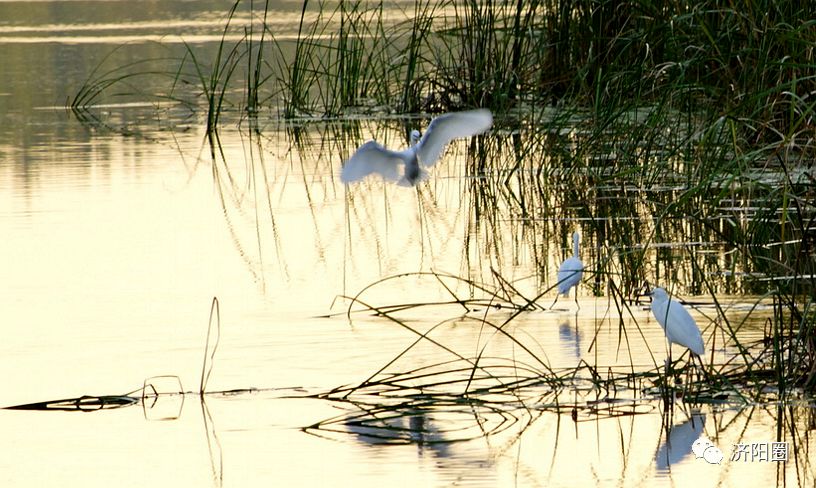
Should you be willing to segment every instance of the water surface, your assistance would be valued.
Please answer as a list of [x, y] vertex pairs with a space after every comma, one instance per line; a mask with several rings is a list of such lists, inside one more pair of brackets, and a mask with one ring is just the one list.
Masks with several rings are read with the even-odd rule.
[[[734, 444], [774, 442], [780, 418], [812, 423], [812, 410], [788, 406], [679, 405], [663, 416], [661, 401], [636, 403], [639, 414], [616, 416], [583, 408], [576, 418], [553, 409], [545, 387], [532, 387], [525, 402], [504, 404], [509, 421], [496, 412], [468, 413], [469, 408], [427, 409], [384, 421], [388, 428], [339, 423], [337, 431], [300, 430], [323, 420], [360, 412], [360, 405], [303, 397], [365, 380], [405, 350], [418, 336], [406, 328], [370, 313], [345, 314], [350, 296], [384, 277], [434, 271], [496, 286], [498, 274], [530, 298], [553, 286], [558, 263], [569, 253], [567, 238], [574, 229], [584, 231], [583, 259], [591, 271], [605, 258], [606, 244], [582, 216], [563, 207], [529, 216], [476, 212], [488, 194], [468, 170], [468, 144], [454, 144], [428, 184], [413, 192], [374, 180], [344, 189], [336, 174], [352, 146], [375, 134], [395, 146], [405, 144], [399, 122], [363, 121], [358, 142], [333, 138], [331, 124], [310, 124], [296, 131], [270, 120], [260, 138], [230, 122], [220, 134], [224, 156], [212, 159], [201, 119], [194, 113], [157, 111], [152, 102], [98, 107], [105, 124], [85, 124], [63, 107], [103, 58], [114, 64], [181, 55], [184, 40], [212, 53], [229, 3], [217, 1], [163, 2], [0, 2], [0, 39], [5, 65], [0, 74], [0, 234], [3, 340], [0, 346], [0, 377], [5, 379], [0, 402], [4, 406], [89, 395], [115, 395], [139, 390], [147, 377], [174, 374], [187, 392], [198, 389], [212, 297], [219, 298], [221, 334], [207, 390], [233, 393], [161, 398], [161, 404], [137, 405], [93, 413], [1, 411], [0, 422], [6, 448], [0, 462], [0, 480], [6, 486], [141, 486], [145, 483], [176, 486], [337, 485], [502, 486], [729, 486], [778, 483], [806, 486], [813, 482], [813, 467], [781, 463], [729, 461]], [[642, 302], [619, 314], [603, 283], [588, 274], [576, 301], [560, 298], [554, 310], [524, 312], [508, 329], [552, 368], [573, 368], [583, 361], [599, 368], [660, 368], [665, 354], [662, 332]], [[505, 320], [512, 312], [477, 306], [467, 313], [450, 304], [394, 314], [417, 331], [434, 330], [432, 337], [463, 354], [529, 360], [515, 342], [480, 328], [477, 319]], [[707, 271], [713, 275], [728, 258], [727, 248], [687, 226], [686, 246], [634, 239], [631, 249], [648, 249], [654, 280], [674, 279], [679, 293], [694, 301], [694, 272], [678, 264], [691, 246], [712, 255]], [[360, 298], [377, 306], [479, 296], [468, 283], [410, 276], [378, 284]], [[713, 303], [703, 295], [693, 312], [714, 352], [707, 360], [722, 363], [735, 353], [718, 338]], [[450, 352], [427, 343], [390, 365], [391, 373], [452, 360]], [[731, 322], [740, 323], [757, 299], [732, 293], [742, 284], [718, 280]], [[704, 434], [726, 453], [722, 466], [709, 464], [689, 451], [691, 442]], [[746, 341], [762, 338], [766, 309], [759, 307], [740, 330]], [[601, 398], [596, 391], [578, 389], [563, 396], [587, 407]], [[298, 19], [298, 3], [282, 3], [280, 19]], [[480, 435], [480, 427], [497, 425], [495, 435]], [[554, 292], [540, 301], [548, 309]], [[625, 215], [609, 225], [627, 225]], [[621, 340], [621, 319], [629, 334]], [[668, 437], [663, 425], [676, 426]]]

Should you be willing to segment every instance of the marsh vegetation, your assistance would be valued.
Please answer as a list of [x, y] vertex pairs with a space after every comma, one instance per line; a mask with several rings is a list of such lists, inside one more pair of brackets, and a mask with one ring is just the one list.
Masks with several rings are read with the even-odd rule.
[[[263, 162], [264, 143], [284, 136], [305, 164], [336, 169], [370, 133], [400, 140], [428, 114], [478, 107], [491, 108], [496, 118], [493, 132], [469, 140], [457, 187], [462, 207], [463, 273], [422, 272], [386, 277], [348, 299], [349, 315], [373, 314], [385, 324], [410, 330], [417, 340], [364, 382], [327, 391], [320, 397], [354, 404], [359, 410], [309, 427], [330, 432], [338, 425], [356, 425], [387, 438], [390, 424], [432, 412], [456, 416], [466, 409], [488, 410], [503, 420], [468, 432], [464, 437], [501, 431], [524, 407], [597, 416], [633, 415], [643, 408], [642, 397], [618, 404], [616, 391], [699, 404], [771, 402], [811, 395], [816, 387], [816, 148], [814, 119], [816, 102], [816, 6], [806, 2], [673, 2], [437, 1], [401, 2], [400, 15], [376, 1], [303, 1], [296, 35], [280, 36], [270, 23], [270, 2], [238, 0], [225, 15], [223, 35], [215, 51], [203, 52], [191, 44], [145, 71], [140, 63], [98, 69], [72, 100], [72, 110], [86, 120], [100, 121], [97, 105], [115, 99], [150, 98], [160, 114], [183, 112], [206, 126], [214, 175], [222, 201], [238, 201], [237, 174], [250, 173], [246, 179], [279, 249], [275, 207], [269, 194], [274, 171]], [[704, 357], [706, 375], [695, 374], [686, 354], [672, 380], [663, 376], [658, 352], [647, 365], [633, 359], [625, 367], [605, 368], [582, 361], [569, 368], [554, 367], [528, 339], [512, 334], [518, 317], [541, 310], [554, 289], [552, 255], [561, 253], [574, 229], [580, 228], [585, 243], [583, 292], [607, 304], [596, 331], [617, 328], [623, 351], [640, 332], [633, 310], [643, 306], [641, 295], [647, 286], [663, 285], [707, 311], [709, 322], [701, 325], [709, 348], [729, 354], [724, 362]], [[487, 337], [502, 337], [523, 353], [512, 358], [483, 354], [490, 339], [480, 342], [475, 355], [451, 349], [433, 336], [454, 322], [471, 324]], [[448, 301], [379, 302], [366, 294], [402, 278], [451, 294]], [[372, 204], [364, 187], [346, 190], [347, 228], [364, 234]], [[248, 161], [231, 161], [220, 144], [219, 131], [237, 126], [247, 133]], [[451, 356], [427, 366], [393, 368], [429, 344]], [[762, 338], [745, 342], [739, 331], [755, 314], [764, 314], [766, 326]], [[440, 321], [420, 331], [403, 317], [418, 310], [431, 311]], [[167, 88], [148, 93], [133, 88], [140, 77], [163, 77]], [[537, 275], [511, 278], [515, 262], [527, 258]], [[726, 297], [747, 296], [741, 316], [735, 320]], [[419, 207], [436, 204], [431, 184], [417, 192]], [[319, 145], [305, 139], [306, 127], [318, 133]], [[284, 128], [277, 136], [265, 133], [266, 127]]]

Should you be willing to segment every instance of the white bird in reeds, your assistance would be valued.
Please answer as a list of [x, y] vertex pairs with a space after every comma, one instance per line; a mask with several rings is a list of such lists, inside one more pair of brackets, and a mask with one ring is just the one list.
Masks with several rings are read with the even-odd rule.
[[[410, 138], [411, 145], [406, 149], [401, 151], [390, 150], [373, 140], [366, 142], [344, 163], [340, 176], [341, 181], [346, 184], [356, 182], [373, 173], [377, 173], [387, 181], [395, 181], [401, 186], [414, 186], [428, 178], [428, 173], [423, 167], [431, 167], [439, 160], [447, 144], [454, 139], [474, 136], [485, 132], [492, 126], [493, 118], [490, 110], [484, 109], [450, 113], [438, 116], [432, 120], [425, 132], [420, 138], [420, 131], [412, 130]], [[405, 168], [400, 172], [401, 164]]]
[[[558, 282], [557, 285], [559, 294], [568, 297], [570, 289], [577, 286], [580, 282], [583, 272], [584, 266], [579, 256], [580, 236], [578, 232], [574, 232], [572, 237], [573, 243], [573, 255], [564, 261], [559, 268], [557, 275]], [[577, 299], [577, 287], [576, 289], [576, 301]]]
[[668, 358], [666, 364], [666, 375], [671, 361], [671, 344], [678, 344], [688, 348], [694, 355], [701, 356], [705, 354], [705, 348], [701, 333], [695, 321], [686, 308], [679, 302], [670, 298], [664, 288], [655, 287], [649, 295], [652, 297], [651, 310], [655, 318], [664, 330], [668, 343]]

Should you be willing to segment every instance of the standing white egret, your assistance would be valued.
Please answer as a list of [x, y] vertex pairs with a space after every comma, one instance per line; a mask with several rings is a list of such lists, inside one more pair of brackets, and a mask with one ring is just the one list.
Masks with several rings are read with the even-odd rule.
[[694, 355], [701, 356], [705, 353], [704, 342], [696, 322], [684, 306], [675, 300], [670, 299], [665, 289], [657, 287], [650, 293], [652, 298], [651, 309], [654, 316], [663, 329], [669, 344], [668, 357], [666, 365], [666, 373], [668, 377], [669, 364], [671, 364], [671, 344], [678, 344], [688, 348]]
[[[385, 180], [396, 181], [402, 186], [413, 186], [428, 178], [428, 173], [422, 166], [431, 167], [438, 161], [448, 143], [454, 139], [474, 136], [485, 132], [492, 126], [493, 118], [489, 109], [478, 109], [469, 111], [449, 113], [434, 118], [420, 139], [420, 132], [414, 129], [411, 133], [411, 144], [407, 149], [400, 151], [389, 150], [374, 140], [364, 143], [345, 163], [342, 168], [340, 178], [343, 183], [356, 182], [373, 173], [380, 174]], [[401, 175], [399, 171], [400, 165], [405, 165]]]
[[[572, 287], [576, 287], [579, 283], [581, 279], [584, 267], [579, 255], [580, 236], [578, 232], [574, 232], [572, 237], [573, 243], [573, 255], [564, 261], [559, 268], [557, 275], [558, 283], [558, 293], [566, 297], [569, 297], [569, 291]], [[576, 301], [577, 299], [577, 288], [576, 289]]]

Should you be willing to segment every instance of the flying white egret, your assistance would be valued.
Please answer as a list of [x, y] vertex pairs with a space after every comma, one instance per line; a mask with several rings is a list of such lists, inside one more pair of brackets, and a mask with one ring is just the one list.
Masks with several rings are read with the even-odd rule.
[[694, 355], [701, 356], [705, 353], [704, 343], [699, 329], [694, 319], [682, 304], [670, 298], [664, 288], [655, 287], [650, 294], [652, 298], [651, 309], [654, 316], [663, 329], [669, 344], [668, 359], [666, 365], [666, 372], [668, 377], [668, 369], [671, 362], [671, 344], [678, 344], [688, 348]]
[[[428, 178], [428, 173], [422, 166], [431, 167], [438, 161], [448, 143], [454, 139], [475, 136], [488, 130], [492, 125], [493, 120], [491, 110], [483, 109], [450, 113], [434, 118], [420, 139], [420, 131], [415, 130], [411, 131], [411, 144], [407, 149], [400, 151], [389, 150], [374, 140], [364, 143], [343, 165], [340, 178], [343, 183], [356, 182], [373, 173], [381, 175], [387, 181], [397, 181], [400, 186], [413, 186]], [[404, 169], [400, 175], [399, 166], [404, 164]]]

